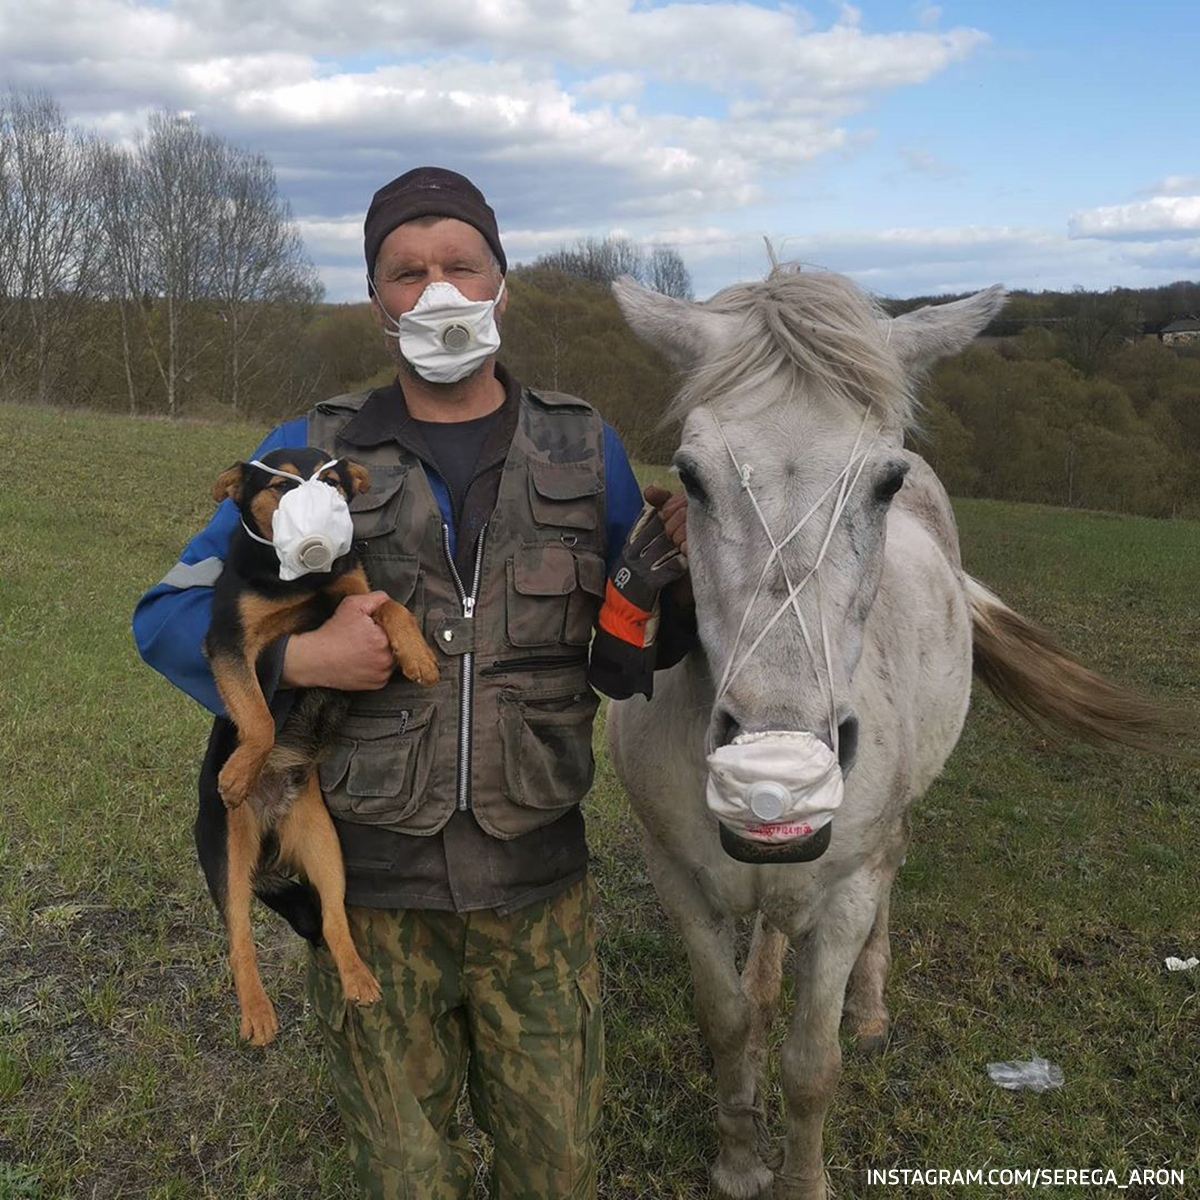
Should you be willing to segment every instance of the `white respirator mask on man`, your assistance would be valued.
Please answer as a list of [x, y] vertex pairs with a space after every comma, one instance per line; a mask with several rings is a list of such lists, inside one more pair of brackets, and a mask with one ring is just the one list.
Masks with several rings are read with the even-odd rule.
[[707, 803], [710, 810], [732, 830], [758, 843], [779, 844], [810, 836], [828, 825], [842, 802], [844, 782], [838, 759], [830, 747], [810, 732], [776, 730], [743, 734], [708, 755]]
[[381, 310], [396, 329], [385, 328], [385, 334], [398, 340], [401, 353], [423, 379], [433, 383], [454, 383], [466, 378], [500, 348], [501, 340], [495, 321], [495, 310], [505, 291], [505, 281], [503, 277], [496, 297], [492, 300], [471, 301], [449, 282], [438, 281], [428, 284], [413, 308], [396, 319], [382, 305], [372, 279], [368, 276], [371, 289]]
[[320, 475], [340, 461], [335, 459], [321, 465], [308, 480], [289, 472], [253, 459], [250, 465], [272, 474], [294, 480], [300, 485], [284, 494], [272, 518], [272, 539], [261, 538], [243, 522], [243, 528], [255, 541], [273, 546], [280, 563], [280, 580], [292, 581], [306, 574], [328, 572], [336, 559], [349, 552], [352, 547], [354, 528], [346, 499], [336, 487], [319, 479]]

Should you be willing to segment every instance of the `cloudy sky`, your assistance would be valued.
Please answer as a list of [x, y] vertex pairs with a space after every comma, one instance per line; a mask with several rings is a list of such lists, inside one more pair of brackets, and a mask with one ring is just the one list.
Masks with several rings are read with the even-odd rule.
[[1196, 0], [982, 0], [775, 3], [761, 0], [219, 0], [0, 0], [0, 88], [48, 89], [70, 117], [115, 139], [132, 137], [156, 107], [191, 113], [206, 128], [271, 158], [332, 299], [362, 299], [361, 219], [374, 188], [413, 165], [438, 162], [471, 175], [496, 207], [509, 262], [526, 261], [578, 238], [616, 233], [679, 250], [700, 296], [765, 272], [764, 236], [781, 256], [846, 272], [880, 294], [898, 296], [964, 290], [998, 282], [1034, 289], [1146, 286], [1200, 276], [1200, 95], [1196, 89], [1200, 10]]

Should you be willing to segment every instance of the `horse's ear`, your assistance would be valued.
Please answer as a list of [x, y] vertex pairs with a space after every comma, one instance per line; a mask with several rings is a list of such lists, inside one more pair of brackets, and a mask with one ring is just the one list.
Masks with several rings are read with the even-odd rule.
[[942, 305], [921, 307], [885, 323], [885, 331], [890, 345], [909, 370], [920, 370], [943, 358], [962, 350], [982, 331], [1003, 306], [1007, 294], [1002, 286], [996, 285], [963, 299]]
[[677, 366], [686, 367], [693, 366], [704, 356], [720, 350], [725, 344], [730, 334], [730, 318], [708, 311], [700, 304], [671, 297], [645, 287], [628, 275], [618, 278], [612, 285], [612, 291], [628, 324], [636, 335], [661, 351]]

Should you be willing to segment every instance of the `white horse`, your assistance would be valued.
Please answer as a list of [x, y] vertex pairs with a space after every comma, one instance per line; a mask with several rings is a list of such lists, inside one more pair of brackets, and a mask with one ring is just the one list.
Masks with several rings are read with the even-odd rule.
[[[821, 1128], [840, 1071], [839, 1022], [870, 1049], [884, 1043], [890, 1023], [883, 992], [890, 963], [888, 913], [891, 884], [906, 852], [908, 805], [931, 785], [958, 739], [968, 707], [972, 666], [1010, 705], [1085, 738], [1157, 748], [1163, 727], [1159, 710], [1082, 667], [962, 571], [954, 518], [945, 492], [927, 464], [902, 444], [914, 417], [912, 378], [925, 366], [967, 345], [1004, 303], [1001, 288], [892, 319], [840, 276], [776, 268], [764, 282], [731, 287], [704, 304], [672, 300], [624, 279], [613, 288], [630, 326], [684, 368], [684, 384], [672, 414], [685, 422], [675, 465], [688, 495], [689, 557], [701, 646], [676, 667], [657, 676], [654, 697], [613, 704], [608, 721], [609, 753], [643, 827], [648, 867], [658, 895], [687, 943], [698, 1023], [714, 1059], [720, 1147], [711, 1178], [719, 1195], [749, 1199], [773, 1188], [777, 1200], [821, 1200], [826, 1194]], [[814, 734], [845, 791], [829, 825], [792, 842], [764, 843], [752, 829], [719, 823], [706, 801], [709, 752], [732, 745], [751, 748], [766, 730], [776, 739]], [[782, 1163], [773, 1171], [762, 1158], [759, 1080], [788, 939], [795, 948], [795, 1012], [782, 1050], [781, 1075], [788, 1116]], [[735, 966], [734, 919], [757, 915], [744, 968]]]

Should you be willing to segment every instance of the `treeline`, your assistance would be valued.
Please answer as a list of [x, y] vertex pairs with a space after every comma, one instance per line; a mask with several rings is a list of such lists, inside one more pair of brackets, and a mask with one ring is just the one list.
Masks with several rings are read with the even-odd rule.
[[[921, 427], [912, 442], [933, 463], [952, 493], [1154, 515], [1200, 517], [1200, 351], [1166, 347], [1153, 337], [1126, 337], [1106, 350], [1090, 373], [1077, 365], [1082, 351], [1096, 344], [1068, 321], [1029, 326], [1016, 338], [983, 338], [964, 353], [938, 365], [922, 390]], [[633, 456], [650, 462], [669, 462], [678, 433], [660, 422], [677, 382], [667, 361], [631, 335], [607, 286], [541, 266], [515, 266], [509, 273], [510, 302], [503, 327], [503, 360], [530, 385], [586, 396], [619, 431]], [[321, 362], [326, 393], [387, 381], [391, 372], [367, 304], [322, 307], [307, 327], [305, 354]]]
[[[662, 428], [660, 419], [675, 389], [674, 375], [665, 358], [633, 336], [625, 324], [608, 286], [544, 267], [516, 265], [509, 270], [507, 281], [509, 300], [501, 332], [503, 341], [500, 357], [513, 373], [529, 385], [586, 397], [619, 431], [630, 454], [645, 461], [667, 462], [674, 449], [673, 430]], [[304, 354], [321, 362], [324, 395], [371, 386], [388, 381], [394, 373], [367, 303], [358, 305], [322, 306], [308, 325]]]
[[[130, 146], [110, 143], [72, 127], [49, 96], [9, 94], [0, 101], [0, 398], [172, 416], [277, 418], [300, 413], [321, 397], [385, 382], [392, 371], [368, 305], [323, 305], [320, 285], [265, 157], [237, 148], [172, 113], [155, 113]], [[1152, 334], [1168, 320], [1200, 311], [1200, 283], [1180, 282], [1158, 290], [1012, 294], [1004, 312], [974, 347], [934, 370], [916, 443], [955, 493], [1165, 516], [1200, 516], [1200, 349], [1164, 347]], [[667, 462], [677, 433], [659, 422], [676, 384], [667, 361], [632, 337], [606, 284], [626, 270], [671, 296], [690, 296], [691, 282], [679, 256], [667, 248], [642, 249], [621, 239], [586, 240], [510, 271], [502, 357], [529, 384], [585, 396], [620, 432], [635, 458]], [[936, 297], [888, 302], [892, 312], [904, 311]]]
[[309, 383], [295, 345], [323, 291], [266, 159], [206, 133], [191, 120], [164, 112], [154, 114], [130, 146], [112, 143], [69, 124], [51, 96], [10, 92], [0, 100], [0, 397], [121, 408], [131, 413], [258, 412], [291, 402]]
[[1200, 517], [1200, 349], [1173, 349], [1152, 336], [1123, 341], [1104, 354], [1098, 366], [1089, 372], [1077, 365], [1079, 346], [1068, 330], [1032, 326], [1016, 338], [979, 344], [937, 366], [927, 389], [922, 433], [914, 443], [931, 461], [952, 494], [1014, 500], [1160, 516]]

